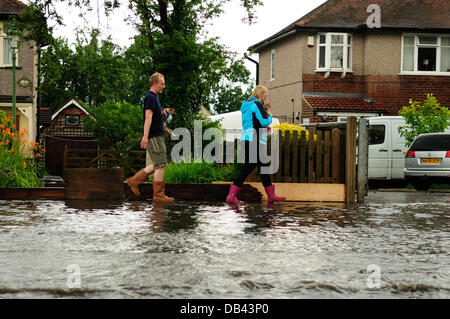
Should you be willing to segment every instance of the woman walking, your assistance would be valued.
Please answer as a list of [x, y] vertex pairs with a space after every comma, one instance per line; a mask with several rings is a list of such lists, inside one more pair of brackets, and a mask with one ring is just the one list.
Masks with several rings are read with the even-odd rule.
[[[272, 116], [270, 111], [263, 106], [268, 94], [267, 88], [261, 85], [257, 85], [254, 89], [251, 96], [245, 101], [241, 105], [243, 131], [240, 140], [244, 141], [245, 159], [244, 165], [236, 177], [233, 183], [230, 187], [229, 193], [227, 197], [227, 203], [235, 203], [242, 204], [243, 202], [238, 199], [237, 195], [241, 189], [243, 184], [250, 173], [257, 167], [270, 166], [270, 162], [264, 164], [260, 158], [260, 152], [267, 155], [266, 148], [266, 129], [261, 129], [268, 127], [272, 122]], [[270, 174], [261, 174], [261, 180], [267, 194], [269, 203], [284, 201], [285, 197], [280, 197], [275, 194], [275, 187], [271, 182]], [[251, 152], [257, 152], [255, 157]]]

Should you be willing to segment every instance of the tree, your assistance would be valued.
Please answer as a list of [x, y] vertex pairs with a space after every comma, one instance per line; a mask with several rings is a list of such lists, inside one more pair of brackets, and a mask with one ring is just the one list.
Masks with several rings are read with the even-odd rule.
[[99, 30], [93, 29], [87, 37], [83, 32], [79, 32], [75, 49], [72, 59], [72, 78], [71, 88], [77, 98], [85, 102], [90, 106], [99, 105], [107, 101], [115, 101], [117, 102], [125, 100], [131, 80], [129, 74], [128, 65], [124, 59], [120, 48], [112, 42], [110, 38], [100, 41], [99, 38]]
[[443, 132], [446, 128], [450, 126], [450, 112], [447, 107], [441, 106], [433, 95], [434, 94], [426, 94], [427, 98], [422, 103], [418, 101], [413, 101], [411, 98], [408, 106], [404, 106], [398, 113], [405, 119], [405, 125], [399, 127], [399, 134], [404, 137], [408, 146], [410, 145], [417, 136], [424, 133]]
[[[171, 123], [171, 127], [192, 125], [195, 116], [201, 104], [213, 110], [212, 103], [220, 103], [219, 108], [232, 109], [239, 106], [242, 99], [240, 85], [232, 79], [238, 78], [245, 84], [249, 84], [249, 72], [245, 70], [244, 64], [215, 39], [207, 39], [204, 29], [206, 23], [223, 12], [224, 5], [233, 0], [129, 0], [129, 7], [133, 13], [129, 21], [135, 26], [139, 33], [134, 45], [125, 53], [125, 57], [133, 57], [132, 62], [124, 64], [112, 43], [104, 42], [100, 45], [97, 33], [91, 33], [91, 39], [85, 43], [78, 43], [74, 53], [68, 61], [73, 64], [70, 70], [71, 82], [60, 76], [59, 83], [68, 85], [62, 95], [72, 93], [76, 97], [90, 105], [98, 105], [109, 99], [119, 101], [123, 99], [136, 104], [148, 88], [148, 79], [153, 72], [158, 71], [166, 75], [167, 89], [160, 99], [163, 105], [176, 107], [178, 114]], [[35, 21], [42, 21], [36, 17], [42, 17], [57, 24], [63, 24], [62, 18], [55, 9], [54, 4], [57, 0], [31, 0], [30, 14], [18, 18], [15, 22], [17, 27], [23, 31], [23, 36], [42, 42], [44, 38], [51, 47], [53, 26], [41, 28], [38, 22], [31, 27], [27, 26], [26, 19], [32, 17]], [[255, 7], [262, 4], [262, 0], [240, 0], [242, 6], [246, 11], [246, 22], [252, 23], [255, 18]], [[58, 0], [67, 4], [90, 8], [91, 0]], [[119, 1], [103, 0], [106, 14], [120, 5]], [[52, 74], [50, 70], [44, 79], [50, 80]], [[52, 94], [47, 92], [47, 101], [51, 103], [50, 98]], [[57, 67], [53, 72], [60, 72]]]
[[100, 148], [107, 149], [113, 149], [119, 151], [129, 150], [137, 147], [142, 135], [142, 109], [138, 107], [125, 102], [108, 102], [94, 107], [86, 107], [90, 115], [84, 119], [84, 127], [93, 133]]
[[[182, 117], [177, 116], [171, 124], [172, 127], [192, 125], [195, 114], [199, 112], [200, 104], [209, 107], [212, 102], [218, 102], [218, 96], [222, 105], [226, 97], [234, 97], [229, 101], [234, 105], [240, 105], [240, 101], [236, 103], [236, 96], [242, 93], [233, 85], [229, 84], [235, 78], [241, 79], [245, 84], [249, 84], [249, 72], [245, 68], [242, 62], [235, 61], [234, 54], [230, 52], [215, 39], [201, 40], [204, 27], [208, 20], [222, 13], [224, 3], [231, 1], [215, 0], [204, 1], [196, 0], [171, 0], [161, 1], [139, 0], [130, 0], [129, 6], [135, 14], [136, 20], [133, 21], [148, 47], [148, 51], [151, 56], [153, 71], [158, 71], [164, 74], [166, 78], [167, 88], [161, 98], [162, 105], [174, 106]], [[240, 2], [246, 8], [248, 21], [254, 19], [253, 11], [256, 5], [261, 4], [261, 0], [248, 0]], [[242, 100], [243, 95], [237, 99]]]
[[60, 105], [73, 96], [76, 97], [74, 93], [71, 89], [71, 82], [73, 78], [72, 69], [72, 59], [73, 53], [66, 40], [61, 38], [59, 39], [54, 39], [51, 46], [48, 46], [42, 53], [40, 61], [41, 69], [41, 83], [38, 89], [39, 89], [41, 97], [41, 105], [45, 106], [50, 108], [53, 113]]
[[57, 38], [43, 50], [41, 60], [41, 84], [38, 88], [41, 94], [41, 104], [49, 107], [53, 111], [70, 97], [74, 97], [90, 106], [101, 104], [107, 101], [120, 101], [127, 100], [132, 80], [128, 65], [120, 48], [112, 43], [110, 39], [99, 41], [99, 31], [94, 29], [87, 35], [80, 31], [77, 38], [77, 42], [73, 51], [65, 39]]

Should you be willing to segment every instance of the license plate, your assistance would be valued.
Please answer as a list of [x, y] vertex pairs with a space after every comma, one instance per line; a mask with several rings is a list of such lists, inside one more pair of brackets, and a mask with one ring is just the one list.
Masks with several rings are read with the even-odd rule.
[[435, 158], [424, 158], [422, 159], [421, 160], [421, 164], [427, 165], [431, 165], [435, 164], [433, 165], [439, 164], [441, 163], [441, 159]]

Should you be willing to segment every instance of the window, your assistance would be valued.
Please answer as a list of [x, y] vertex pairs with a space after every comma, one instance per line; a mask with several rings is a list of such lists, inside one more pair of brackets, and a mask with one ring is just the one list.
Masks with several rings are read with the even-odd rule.
[[450, 36], [432, 35], [404, 35], [402, 39], [402, 72], [413, 72], [417, 74], [424, 73], [450, 73]]
[[78, 126], [80, 123], [80, 115], [66, 115], [65, 118], [66, 126]]
[[438, 134], [436, 135], [425, 135], [417, 138], [411, 145], [410, 150], [415, 151], [446, 151], [450, 149], [450, 134]]
[[324, 34], [319, 34], [318, 37], [317, 62], [316, 67], [318, 71], [334, 71], [338, 72], [343, 71], [350, 71], [352, 67], [352, 35], [345, 33], [326, 33]]
[[2, 64], [5, 65], [12, 65], [12, 54], [10, 44], [8, 40], [8, 38], [3, 38], [3, 59]]
[[275, 49], [272, 49], [271, 54], [271, 62], [270, 66], [271, 64], [270, 75], [270, 80], [274, 80], [275, 76]]
[[385, 125], [370, 125], [369, 132], [369, 145], [379, 144], [383, 144], [385, 139]]
[[[4, 34], [0, 34], [0, 66], [12, 66], [12, 53], [9, 39]], [[16, 66], [18, 65], [18, 61], [17, 50], [16, 48]]]

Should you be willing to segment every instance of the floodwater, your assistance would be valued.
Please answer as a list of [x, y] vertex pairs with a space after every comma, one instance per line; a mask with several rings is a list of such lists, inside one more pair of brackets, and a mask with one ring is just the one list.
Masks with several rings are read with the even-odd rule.
[[0, 201], [0, 298], [269, 298], [450, 298], [450, 193], [405, 192], [401, 193], [387, 193], [370, 191], [365, 204], [348, 207], [342, 204], [324, 203], [277, 203], [271, 206], [266, 203], [231, 206], [221, 202], [178, 201], [170, 204], [154, 204], [150, 201], [101, 202], [59, 201]]

